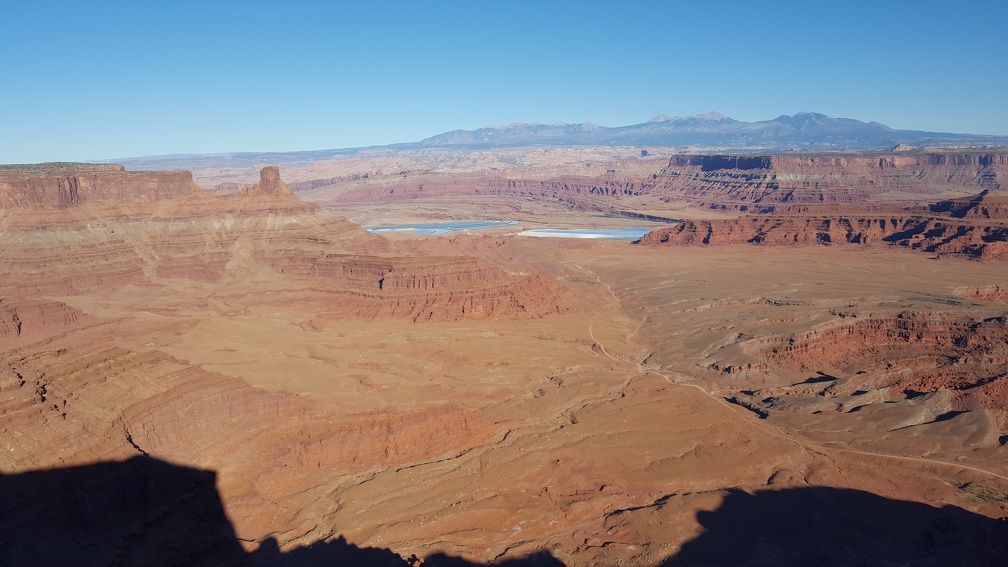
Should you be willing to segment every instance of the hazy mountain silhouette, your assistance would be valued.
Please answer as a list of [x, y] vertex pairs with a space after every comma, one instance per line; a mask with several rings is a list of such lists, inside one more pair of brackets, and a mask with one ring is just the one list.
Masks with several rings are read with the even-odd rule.
[[[243, 551], [216, 492], [216, 473], [172, 464], [148, 457], [137, 457], [127, 461], [0, 475], [0, 566], [134, 566], [205, 565], [250, 566], [410, 566], [417, 558], [404, 558], [389, 549], [357, 546], [340, 537], [281, 552], [274, 540], [265, 540], [254, 552]], [[756, 493], [730, 492], [718, 510], [698, 515], [706, 531], [663, 562], [663, 566], [706, 565], [1005, 565], [1008, 560], [1008, 522], [980, 516], [952, 506], [937, 508], [917, 503], [891, 500], [861, 491], [823, 488], [800, 488]], [[561, 567], [563, 563], [545, 551], [522, 558], [505, 560], [493, 565]], [[425, 566], [475, 567], [479, 564], [441, 553], [422, 558]]]
[[226, 168], [246, 168], [268, 163], [283, 167], [303, 165], [338, 156], [354, 156], [364, 151], [433, 149], [476, 150], [533, 146], [556, 147], [606, 145], [615, 146], [699, 147], [712, 148], [730, 152], [799, 150], [804, 151], [889, 150], [901, 144], [916, 146], [1008, 146], [1008, 137], [968, 134], [897, 130], [876, 122], [864, 122], [847, 118], [834, 118], [818, 113], [801, 112], [792, 116], [784, 115], [770, 120], [743, 122], [715, 112], [692, 116], [672, 117], [661, 115], [641, 124], [608, 127], [587, 123], [562, 123], [554, 124], [522, 123], [488, 126], [474, 130], [453, 130], [417, 141], [372, 147], [283, 152], [257, 152], [171, 155], [121, 158], [100, 161], [120, 164], [134, 170]]
[[803, 112], [791, 116], [783, 115], [771, 120], [752, 122], [739, 121], [715, 112], [693, 116], [679, 117], [658, 116], [644, 123], [617, 127], [604, 127], [589, 123], [573, 124], [552, 124], [520, 123], [502, 126], [490, 126], [474, 130], [457, 130], [430, 137], [414, 144], [398, 144], [397, 148], [454, 148], [475, 149], [532, 146], [638, 145], [655, 146], [696, 146], [743, 150], [788, 150], [821, 151], [844, 150], [888, 150], [900, 144], [920, 146], [960, 144], [981, 145], [1007, 145], [1008, 137], [896, 130], [876, 122], [866, 122], [845, 118], [833, 118], [822, 114]]

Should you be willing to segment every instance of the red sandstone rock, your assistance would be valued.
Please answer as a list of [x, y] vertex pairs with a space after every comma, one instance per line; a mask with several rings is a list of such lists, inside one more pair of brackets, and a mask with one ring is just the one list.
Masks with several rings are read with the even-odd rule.
[[[278, 167], [263, 167], [260, 182], [238, 194], [213, 197], [192, 184], [189, 172], [145, 173], [106, 172], [89, 179], [81, 201], [130, 200], [128, 209], [96, 220], [91, 212], [54, 226], [34, 226], [33, 217], [11, 216], [8, 220], [17, 230], [0, 232], [0, 239], [10, 239], [0, 250], [0, 260], [9, 272], [0, 281], [0, 294], [73, 293], [107, 286], [147, 285], [160, 278], [215, 282], [259, 265], [318, 281], [333, 297], [332, 309], [360, 317], [396, 316], [413, 320], [437, 320], [535, 318], [560, 311], [556, 299], [562, 288], [554, 279], [542, 276], [512, 276], [495, 267], [464, 257], [405, 258], [371, 254], [385, 250], [384, 240], [301, 201], [280, 178]], [[15, 179], [7, 189], [32, 196], [31, 187], [57, 185], [60, 181], [44, 171]], [[17, 207], [29, 209], [44, 206], [47, 196]], [[179, 179], [186, 183], [165, 185], [165, 179]], [[136, 209], [136, 201], [149, 203], [148, 209]], [[169, 192], [150, 192], [151, 188], [168, 187]], [[192, 195], [200, 195], [198, 204], [191, 201]]]
[[989, 286], [963, 286], [955, 289], [955, 294], [961, 297], [983, 301], [1002, 303], [1008, 303], [1008, 285], [991, 285]]
[[695, 245], [752, 244], [769, 246], [860, 244], [886, 243], [932, 253], [961, 255], [984, 260], [1000, 259], [1008, 256], [1008, 223], [1003, 224], [952, 218], [931, 218], [916, 216], [894, 217], [836, 217], [767, 215], [708, 221], [686, 221], [673, 227], [655, 230], [638, 240], [641, 245]]
[[47, 335], [64, 331], [81, 324], [87, 317], [79, 310], [58, 301], [33, 300], [15, 301], [0, 299], [0, 337], [9, 344], [19, 337], [37, 340]]
[[652, 193], [672, 193], [708, 203], [731, 203], [774, 208], [794, 204], [866, 203], [872, 197], [890, 192], [908, 194], [939, 194], [946, 190], [975, 188], [997, 190], [1002, 186], [1001, 179], [1008, 174], [1008, 153], [942, 154], [924, 153], [915, 155], [851, 156], [705, 156], [673, 157], [666, 168], [657, 174]]
[[[0, 405], [4, 473], [121, 459], [141, 453], [218, 472], [210, 478], [241, 541], [291, 547], [347, 540], [408, 553], [452, 552], [480, 561], [498, 561], [546, 548], [571, 565], [659, 563], [710, 526], [710, 516], [731, 495], [798, 485], [853, 486], [905, 500], [967, 506], [991, 517], [1004, 516], [1003, 478], [1006, 383], [1005, 317], [961, 313], [977, 305], [929, 295], [960, 314], [887, 312], [842, 320], [788, 335], [788, 329], [822, 319], [848, 285], [852, 302], [905, 300], [889, 286], [862, 285], [862, 274], [824, 286], [848, 266], [827, 266], [808, 279], [788, 272], [790, 255], [848, 257], [830, 251], [768, 251], [772, 266], [752, 278], [775, 277], [771, 293], [802, 296], [756, 299], [724, 265], [743, 256], [749, 268], [758, 264], [748, 250], [697, 251], [678, 265], [660, 251], [609, 244], [521, 243], [566, 279], [506, 273], [487, 260], [460, 257], [449, 239], [407, 249], [290, 198], [278, 176], [264, 170], [258, 186], [228, 198], [167, 198], [126, 206], [6, 209], [0, 223]], [[997, 224], [913, 216], [798, 215], [760, 218], [761, 242], [878, 242], [900, 228], [900, 238], [942, 253], [955, 249], [958, 226], [975, 226], [959, 237], [970, 246], [990, 248], [982, 229]], [[993, 266], [914, 259], [913, 293], [940, 294], [963, 282], [967, 299], [998, 298]], [[824, 373], [798, 386], [742, 393], [753, 374]], [[498, 321], [544, 317], [568, 305], [559, 301], [568, 286], [583, 295], [571, 316], [501, 325]], [[948, 507], [929, 515], [919, 538], [947, 537]], [[917, 285], [941, 269], [968, 272], [969, 278], [934, 287]], [[624, 198], [621, 192], [588, 192], [581, 205]], [[79, 509], [97, 513], [120, 492], [101, 484], [104, 501]], [[144, 538], [173, 509], [161, 506], [151, 523], [136, 526]], [[733, 371], [724, 377], [693, 366], [711, 361]], [[769, 414], [758, 422], [723, 399]], [[728, 242], [750, 234], [748, 221], [736, 223]], [[130, 486], [130, 497], [148, 498], [144, 480]], [[460, 325], [414, 325], [412, 321], [471, 321]], [[572, 185], [555, 189], [558, 196], [580, 195]], [[198, 561], [188, 548], [170, 559]], [[30, 346], [15, 342], [19, 321]], [[982, 537], [964, 551], [987, 548]], [[903, 443], [921, 425], [921, 438]], [[835, 530], [816, 534], [832, 542]], [[731, 362], [718, 358], [734, 347]], [[752, 532], [748, 519], [737, 533]]]
[[[1008, 392], [1008, 375], [1003, 371], [1008, 365], [1008, 320], [1002, 317], [979, 321], [935, 314], [902, 313], [891, 317], [840, 319], [803, 335], [752, 341], [749, 348], [759, 357], [779, 367], [807, 373], [825, 371], [831, 380], [819, 384], [819, 395], [829, 398], [882, 390], [886, 399], [899, 399], [943, 392], [953, 392], [934, 412], [972, 411], [984, 408], [995, 411], [998, 420], [1008, 423], [1008, 410], [1003, 393]], [[798, 389], [780, 393], [785, 396], [800, 394]]]
[[48, 169], [28, 170], [9, 169], [0, 171], [0, 208], [29, 208], [62, 209], [78, 207], [87, 203], [141, 203], [175, 199], [184, 199], [206, 197], [206, 193], [193, 182], [191, 171], [127, 172], [120, 166], [90, 166], [81, 171], [77, 168], [65, 171]]
[[[658, 172], [616, 163], [604, 175], [592, 176], [577, 175], [576, 170], [558, 168], [446, 173], [421, 168], [393, 173], [372, 172], [301, 181], [291, 185], [295, 191], [312, 191], [319, 199], [333, 204], [391, 202], [448, 197], [502, 196], [518, 199], [544, 199], [569, 205], [574, 210], [623, 211], [631, 198], [636, 203], [648, 198], [669, 202], [688, 202], [708, 208], [753, 213], [799, 212], [798, 208], [821, 210], [825, 215], [830, 207], [858, 205], [860, 210], [899, 211], [905, 203], [920, 204], [950, 192], [999, 191], [1008, 172], [1008, 154], [974, 152], [873, 155], [675, 156]], [[323, 197], [328, 187], [331, 197]]]

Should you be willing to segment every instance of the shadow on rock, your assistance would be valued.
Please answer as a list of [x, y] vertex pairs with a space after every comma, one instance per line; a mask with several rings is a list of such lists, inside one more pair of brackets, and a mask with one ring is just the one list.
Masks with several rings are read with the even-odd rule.
[[277, 542], [271, 538], [264, 541], [260, 548], [248, 554], [242, 563], [246, 567], [295, 567], [351, 566], [400, 567], [411, 565], [399, 555], [389, 549], [360, 547], [350, 543], [341, 536], [336, 539], [328, 541], [321, 541], [285, 552], [280, 550]]
[[89, 465], [0, 476], [0, 566], [26, 566], [185, 565], [224, 565], [238, 561], [244, 552], [225, 513], [216, 488], [216, 472], [173, 465], [153, 458], [138, 457], [122, 462], [104, 462]]
[[[266, 539], [255, 552], [245, 552], [225, 514], [216, 486], [215, 472], [174, 465], [146, 456], [123, 461], [0, 476], [0, 566], [166, 566], [173, 565], [294, 566], [469, 567], [485, 565], [438, 553], [422, 559], [404, 558], [389, 549], [357, 546], [340, 537], [281, 552], [276, 540]], [[991, 519], [951, 506], [937, 508], [917, 503], [892, 500], [861, 491], [823, 488], [800, 488], [751, 494], [731, 490], [718, 510], [697, 515], [705, 531], [662, 563], [665, 567], [716, 565], [1007, 565], [1008, 521]], [[563, 567], [563, 563], [545, 551], [525, 557], [490, 564], [504, 567]]]
[[[564, 567], [565, 564], [557, 559], [548, 552], [539, 552], [524, 558], [509, 559], [490, 564], [496, 567]], [[435, 554], [426, 558], [423, 563], [423, 567], [474, 567], [478, 565], [488, 565], [484, 564], [474, 563], [461, 559], [442, 554]]]
[[[245, 553], [224, 510], [216, 486], [216, 473], [172, 464], [149, 457], [137, 457], [121, 462], [105, 462], [82, 466], [0, 475], [0, 567], [72, 566], [77, 567], [130, 566], [279, 566], [302, 567], [341, 566], [412, 567], [421, 561], [415, 557], [405, 558], [388, 549], [355, 546], [341, 537], [281, 552], [276, 541], [268, 538], [253, 552]], [[547, 553], [492, 564], [507, 567], [564, 565]], [[438, 553], [422, 560], [424, 566], [466, 567], [484, 565]]]
[[[414, 556], [405, 559], [390, 550], [381, 548], [359, 547], [348, 542], [341, 536], [334, 540], [318, 542], [282, 553], [274, 540], [266, 540], [259, 549], [249, 554], [246, 565], [250, 567], [265, 567], [269, 566], [294, 567], [368, 566], [383, 567], [413, 567], [419, 565], [426, 567], [480, 567], [488, 564], [471, 562], [464, 559], [439, 553], [428, 556], [422, 560]], [[542, 552], [524, 558], [504, 560], [500, 562], [489, 564], [497, 567], [564, 567], [564, 564], [548, 553]]]
[[731, 490], [717, 511], [699, 513], [697, 517], [705, 532], [683, 545], [679, 553], [662, 562], [662, 567], [815, 565], [820, 566], [888, 566], [894, 565], [939, 566], [957, 565], [994, 566], [1008, 565], [1008, 521], [988, 518], [953, 506], [937, 508], [925, 504], [889, 499], [858, 490], [811, 487], [749, 493]]

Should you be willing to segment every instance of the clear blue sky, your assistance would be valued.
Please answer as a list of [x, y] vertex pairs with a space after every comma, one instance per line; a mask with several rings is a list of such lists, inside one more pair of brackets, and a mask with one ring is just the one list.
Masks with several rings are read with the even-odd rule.
[[513, 122], [589, 122], [609, 126], [639, 123], [659, 114], [686, 115], [716, 110], [739, 120], [754, 121], [804, 111], [885, 123], [893, 128], [1008, 135], [1008, 1], [988, 0], [960, 3], [933, 0], [820, 2], [694, 1], [615, 2], [429, 1], [278, 2], [246, 1], [48, 1], [0, 0], [0, 163], [94, 159], [177, 153], [302, 150], [365, 146], [418, 140], [447, 130]]

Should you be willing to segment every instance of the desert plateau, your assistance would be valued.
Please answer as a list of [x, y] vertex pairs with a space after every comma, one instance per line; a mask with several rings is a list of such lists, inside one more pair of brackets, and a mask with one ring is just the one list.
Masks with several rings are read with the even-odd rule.
[[[0, 565], [1006, 565], [1008, 548], [1008, 150], [932, 147], [898, 151], [697, 153], [617, 145], [467, 149], [445, 146], [363, 151], [300, 161], [222, 165], [165, 160], [147, 171], [132, 165], [64, 163], [0, 166]], [[368, 228], [478, 220], [509, 221], [485, 228], [428, 235]], [[528, 230], [603, 231], [642, 228], [639, 239], [535, 238]]]
[[941, 0], [817, 2], [384, 1], [380, 2], [89, 2], [0, 0], [0, 258], [0, 567], [1008, 567], [1008, 1], [961, 7]]

